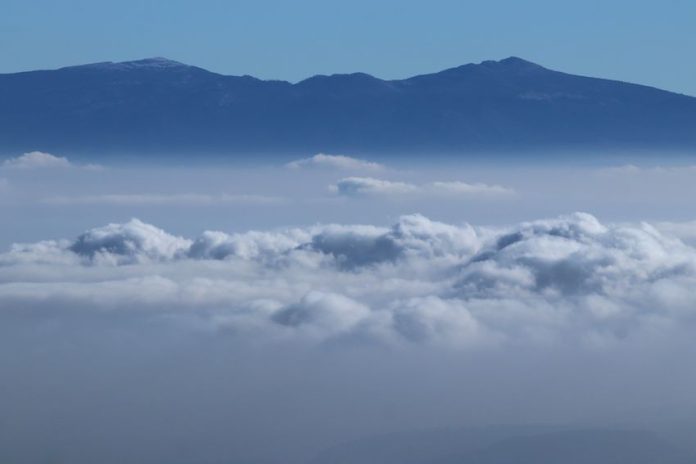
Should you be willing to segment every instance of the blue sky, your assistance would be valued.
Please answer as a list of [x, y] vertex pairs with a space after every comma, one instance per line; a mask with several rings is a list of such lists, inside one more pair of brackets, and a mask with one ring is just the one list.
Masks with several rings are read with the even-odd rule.
[[108, 2], [92, 0], [55, 1], [39, 0], [3, 0], [0, 18], [0, 73], [99, 61], [118, 61], [153, 56], [164, 56], [226, 74], [244, 74], [295, 81], [314, 74], [361, 71], [385, 78], [395, 78], [442, 69], [460, 64], [515, 55], [568, 72], [626, 80], [696, 95], [696, 60], [692, 59], [696, 48], [696, 4], [693, 0], [633, 1], [622, 0], [586, 1], [533, 0], [525, 1], [494, 0], [482, 1], [351, 0], [342, 2], [311, 0], [284, 1], [272, 0], [237, 1], [125, 0]]

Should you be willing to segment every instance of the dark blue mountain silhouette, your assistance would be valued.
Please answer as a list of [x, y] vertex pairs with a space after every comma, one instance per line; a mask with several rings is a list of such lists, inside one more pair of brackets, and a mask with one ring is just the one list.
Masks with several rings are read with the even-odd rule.
[[382, 80], [363, 73], [311, 77], [298, 83], [260, 80], [249, 76], [225, 76], [162, 58], [119, 63], [106, 62], [51, 70], [0, 75], [0, 154], [39, 150], [62, 152], [137, 153], [303, 153], [320, 151], [354, 153], [465, 153], [487, 151], [608, 148], [612, 149], [673, 150], [696, 150], [696, 98], [645, 86], [556, 72], [513, 56], [504, 60], [469, 64], [435, 73], [398, 80]]

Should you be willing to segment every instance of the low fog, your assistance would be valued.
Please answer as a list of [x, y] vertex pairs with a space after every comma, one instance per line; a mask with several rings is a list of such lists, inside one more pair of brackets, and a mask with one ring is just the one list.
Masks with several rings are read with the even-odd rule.
[[632, 165], [592, 161], [582, 165], [463, 162], [393, 162], [324, 154], [279, 162], [183, 167], [150, 164], [108, 165], [72, 160], [70, 156], [33, 152], [0, 163], [0, 247], [0, 461], [16, 463], [374, 463], [533, 462], [563, 458], [567, 462], [602, 462], [605, 450], [619, 462], [693, 462], [696, 451], [689, 438], [696, 424], [696, 372], [689, 361], [696, 353], [696, 214], [691, 203], [696, 191], [696, 167], [676, 161], [642, 158]]

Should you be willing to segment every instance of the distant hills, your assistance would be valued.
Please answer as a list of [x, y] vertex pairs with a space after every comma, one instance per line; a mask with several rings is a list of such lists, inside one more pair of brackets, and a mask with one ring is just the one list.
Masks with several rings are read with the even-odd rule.
[[39, 150], [61, 153], [146, 154], [248, 154], [332, 152], [354, 154], [394, 153], [413, 154], [457, 154], [535, 150], [589, 150], [593, 149], [646, 150], [696, 150], [696, 98], [640, 85], [561, 73], [513, 56], [506, 59], [466, 65], [400, 80], [384, 80], [362, 73], [312, 77], [297, 83], [261, 80], [248, 76], [227, 76], [162, 58], [117, 63], [107, 62], [58, 69], [0, 75], [0, 155]]

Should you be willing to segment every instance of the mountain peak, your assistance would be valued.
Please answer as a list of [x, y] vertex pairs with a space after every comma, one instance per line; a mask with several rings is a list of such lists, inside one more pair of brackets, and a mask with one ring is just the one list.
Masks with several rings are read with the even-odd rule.
[[514, 70], [540, 70], [547, 69], [542, 66], [527, 60], [515, 56], [511, 56], [497, 61], [491, 60], [481, 62], [480, 65], [486, 67], [495, 67]]
[[542, 66], [515, 56], [511, 56], [500, 60], [486, 60], [479, 63], [470, 63], [451, 68], [432, 74], [428, 74], [416, 76], [406, 80], [419, 80], [428, 79], [432, 76], [436, 76], [459, 79], [463, 76], [468, 75], [481, 75], [481, 73], [488, 75], [492, 74], [511, 75], [521, 75], [545, 71], [549, 70]]
[[319, 74], [310, 77], [299, 82], [298, 84], [305, 85], [314, 85], [328, 83], [328, 82], [344, 84], [369, 84], [377, 82], [382, 82], [381, 80], [369, 74], [362, 72], [357, 72], [353, 73], [339, 73], [328, 75]]
[[160, 68], [183, 67], [187, 67], [189, 66], [180, 62], [172, 60], [162, 57], [153, 57], [139, 60], [123, 62], [117, 64], [124, 65], [135, 67], [143, 67]]
[[499, 60], [498, 63], [507, 65], [524, 66], [533, 66], [537, 67], [541, 65], [539, 65], [530, 61], [515, 56], [512, 56]]
[[188, 68], [188, 65], [162, 57], [153, 57], [138, 60], [118, 62], [114, 62], [108, 61], [68, 67], [63, 69], [77, 68], [88, 69], [113, 70], [151, 69], [163, 69], [184, 68]]

